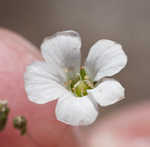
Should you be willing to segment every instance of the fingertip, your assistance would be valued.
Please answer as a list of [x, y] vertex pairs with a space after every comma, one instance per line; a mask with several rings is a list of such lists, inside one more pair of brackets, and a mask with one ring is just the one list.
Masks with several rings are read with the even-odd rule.
[[39, 52], [39, 49], [28, 40], [23, 37], [23, 36], [18, 33], [14, 32], [13, 30], [9, 30], [5, 28], [0, 27], [0, 43], [5, 45], [6, 46], [12, 48], [10, 47], [17, 49], [19, 49], [25, 52], [25, 51], [31, 54], [37, 58], [41, 59], [41, 56]]
[[86, 143], [90, 146], [95, 147], [99, 146], [108, 147], [106, 146], [113, 147], [122, 147], [129, 146], [127, 147], [133, 146], [137, 146], [148, 147], [143, 145], [150, 145], [150, 137], [149, 139], [150, 133], [150, 125], [149, 127], [150, 121], [149, 115], [150, 113], [150, 101], [145, 101], [147, 102], [141, 102], [137, 104], [132, 104], [123, 108], [119, 109], [119, 111], [115, 113], [110, 115], [103, 119], [98, 121], [96, 124], [87, 134], [88, 141]]

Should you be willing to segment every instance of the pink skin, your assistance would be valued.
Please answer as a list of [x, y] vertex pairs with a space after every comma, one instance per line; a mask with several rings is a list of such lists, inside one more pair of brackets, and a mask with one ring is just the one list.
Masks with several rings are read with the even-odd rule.
[[[131, 147], [150, 147], [150, 104], [148, 102], [136, 105], [123, 108], [116, 113], [103, 119], [98, 120], [95, 125], [89, 127], [81, 128], [81, 130], [68, 126], [57, 121], [55, 117], [55, 107], [56, 101], [43, 105], [34, 104], [28, 100], [24, 90], [24, 86], [23, 75], [26, 66], [32, 62], [37, 60], [42, 59], [39, 53], [34, 46], [23, 38], [18, 35], [14, 33], [4, 29], [0, 29], [0, 80], [1, 84], [0, 93], [0, 97], [8, 100], [11, 110], [8, 123], [5, 131], [0, 133], [0, 146], [5, 147], [60, 147], [75, 147], [79, 146], [79, 141], [82, 145], [80, 146], [93, 147]], [[12, 118], [17, 115], [24, 115], [28, 120], [28, 133], [24, 136], [20, 136], [18, 131], [13, 128], [12, 123]]]
[[149, 101], [145, 101], [134, 105], [133, 104], [120, 109], [118, 112], [114, 113], [108, 117], [106, 117], [102, 120], [98, 120], [94, 126], [89, 130], [85, 134], [84, 138], [88, 138], [88, 142], [87, 139], [84, 143], [85, 147], [88, 144], [89, 147], [98, 147], [98, 145], [104, 147], [149, 147], [150, 145], [150, 116], [149, 118], [150, 112], [150, 103]]
[[[34, 147], [39, 146], [43, 147], [58, 146], [77, 146], [76, 138], [73, 135], [71, 127], [63, 124], [57, 121], [54, 114], [55, 102], [43, 105], [34, 104], [28, 100], [24, 90], [24, 83], [23, 76], [26, 66], [34, 61], [41, 59], [40, 52], [30, 43], [23, 38], [16, 34], [7, 30], [0, 29], [0, 80], [1, 84], [0, 93], [0, 98], [7, 99], [11, 110], [8, 124], [5, 131], [0, 134], [0, 146], [7, 147]], [[20, 137], [19, 132], [12, 127], [12, 118], [17, 115], [24, 115], [28, 120], [28, 133], [26, 136]]]

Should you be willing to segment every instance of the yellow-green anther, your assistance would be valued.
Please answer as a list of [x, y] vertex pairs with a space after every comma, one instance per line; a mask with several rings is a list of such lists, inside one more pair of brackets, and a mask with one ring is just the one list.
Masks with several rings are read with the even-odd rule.
[[0, 131], [1, 131], [5, 128], [8, 118], [9, 111], [10, 111], [7, 105], [8, 105], [8, 102], [5, 100], [0, 100]]
[[76, 83], [80, 80], [80, 75], [77, 75], [71, 80], [70, 85], [71, 90], [72, 89]]
[[86, 76], [86, 72], [84, 67], [81, 67], [80, 70], [80, 75], [82, 80], [84, 80]]
[[87, 95], [87, 89], [89, 89], [89, 87], [86, 83], [85, 81], [78, 81], [74, 86], [74, 92], [76, 96], [81, 97]]
[[27, 129], [27, 121], [25, 117], [23, 116], [18, 116], [14, 118], [13, 121], [14, 128], [15, 128], [19, 130], [21, 135], [24, 135], [26, 133]]
[[92, 82], [88, 80], [84, 80], [87, 85], [88, 85], [88, 89], [90, 89], [94, 88], [94, 86], [93, 82]]

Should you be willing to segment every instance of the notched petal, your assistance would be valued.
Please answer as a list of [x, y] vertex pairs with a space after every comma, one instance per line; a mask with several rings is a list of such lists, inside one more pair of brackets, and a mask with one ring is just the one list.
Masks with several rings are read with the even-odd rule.
[[57, 120], [61, 121], [62, 122], [73, 126], [88, 125], [92, 124], [96, 119], [98, 115], [98, 112], [96, 107], [92, 102], [87, 96], [81, 98], [77, 98], [72, 95], [66, 95], [63, 99], [59, 99], [58, 102], [56, 106], [56, 114]]
[[53, 35], [47, 37], [43, 40], [45, 41], [49, 40], [62, 35], [64, 36], [77, 37], [80, 41], [81, 39], [80, 34], [77, 32], [72, 30], [68, 30], [66, 31], [58, 32]]
[[94, 101], [102, 106], [106, 106], [111, 105], [125, 98], [125, 90], [121, 84], [117, 81], [113, 79], [107, 79], [105, 80], [96, 87], [95, 89], [89, 90], [88, 91], [89, 96], [91, 96], [91, 97]]
[[68, 92], [64, 87], [59, 84], [59, 77], [58, 77], [54, 75], [50, 72], [48, 67], [46, 63], [44, 62], [34, 62], [34, 63], [28, 66], [26, 71], [24, 75], [24, 77], [25, 89], [28, 97], [30, 101], [40, 104], [43, 104], [49, 102], [58, 98], [62, 97]]
[[89, 54], [86, 61], [85, 65], [86, 65], [87, 70], [92, 78], [96, 81], [97, 81], [105, 77], [109, 77], [114, 75], [121, 71], [126, 65], [127, 63], [127, 56], [123, 50], [121, 45], [113, 41], [109, 40], [99, 40], [93, 45], [89, 52]]
[[79, 72], [80, 68], [80, 60], [81, 56], [80, 53], [81, 43], [81, 39], [79, 33], [69, 30], [71, 31], [67, 31], [59, 32], [51, 36], [46, 38], [43, 42], [41, 46], [41, 48], [42, 54], [45, 60], [49, 65], [50, 68], [53, 69], [55, 68], [58, 73], [59, 74], [64, 78], [66, 75], [67, 77], [65, 70], [66, 72], [66, 69], [70, 71], [72, 74], [76, 72]]

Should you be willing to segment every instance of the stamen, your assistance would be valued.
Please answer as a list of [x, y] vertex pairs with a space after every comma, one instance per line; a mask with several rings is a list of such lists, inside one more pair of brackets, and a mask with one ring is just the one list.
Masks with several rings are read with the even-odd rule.
[[68, 82], [64, 82], [64, 86], [67, 87], [68, 86]]
[[94, 84], [91, 82], [87, 80], [85, 80], [85, 81], [88, 86], [88, 87], [93, 88], [94, 88]]
[[[92, 82], [88, 76], [84, 67], [82, 66], [80, 69], [80, 73], [76, 73], [74, 78], [73, 78], [66, 83], [64, 84], [67, 85], [68, 89], [72, 91], [72, 93], [76, 94], [74, 95], [78, 97], [82, 97], [86, 95], [87, 95], [87, 89], [91, 89], [94, 88], [93, 82]], [[67, 72], [68, 72], [68, 70], [64, 70]]]
[[87, 75], [83, 78], [86, 80], [90, 79], [89, 78]]
[[64, 68], [64, 70], [66, 73], [70, 71], [69, 70], [68, 68]]

